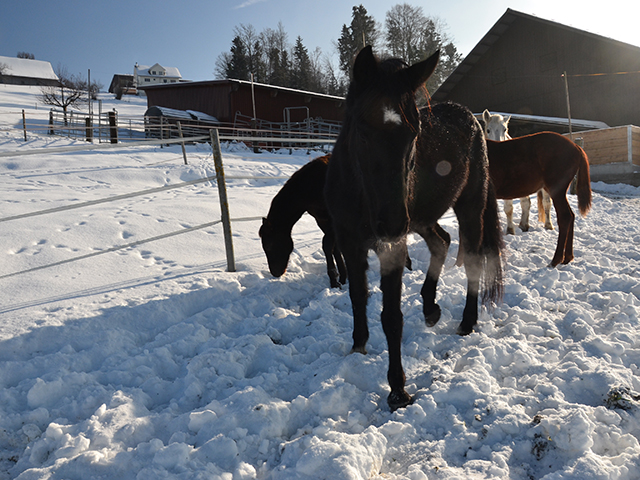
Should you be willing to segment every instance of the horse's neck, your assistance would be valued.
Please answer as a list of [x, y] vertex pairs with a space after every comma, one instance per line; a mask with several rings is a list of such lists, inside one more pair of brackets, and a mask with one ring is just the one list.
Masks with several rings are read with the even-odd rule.
[[295, 223], [299, 220], [306, 210], [307, 206], [296, 194], [297, 190], [288, 183], [286, 183], [273, 200], [268, 214], [268, 218], [272, 224], [284, 228], [291, 229]]

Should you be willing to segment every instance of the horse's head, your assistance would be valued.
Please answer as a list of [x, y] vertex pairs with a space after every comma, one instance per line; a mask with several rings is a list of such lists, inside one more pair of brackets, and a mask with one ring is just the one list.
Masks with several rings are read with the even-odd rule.
[[415, 100], [415, 93], [426, 81], [436, 68], [439, 51], [427, 59], [408, 67], [402, 60], [393, 58], [381, 61], [374, 56], [371, 47], [367, 46], [359, 52], [354, 64], [353, 75], [347, 98], [347, 117], [345, 123], [348, 139], [348, 149], [346, 153], [360, 183], [369, 213], [372, 230], [377, 238], [384, 241], [392, 241], [405, 235], [408, 230], [409, 221], [407, 203], [413, 160], [414, 142], [420, 130], [420, 119]]
[[484, 132], [487, 139], [498, 141], [503, 141], [511, 138], [508, 132], [508, 124], [511, 116], [507, 117], [506, 118], [499, 114], [491, 114], [486, 108], [482, 115], [484, 123]]
[[268, 218], [263, 218], [261, 226], [259, 230], [259, 234], [263, 248], [267, 257], [270, 272], [273, 276], [278, 277], [282, 276], [286, 271], [290, 255], [293, 250], [293, 243], [290, 232], [285, 228], [279, 228], [272, 223]]

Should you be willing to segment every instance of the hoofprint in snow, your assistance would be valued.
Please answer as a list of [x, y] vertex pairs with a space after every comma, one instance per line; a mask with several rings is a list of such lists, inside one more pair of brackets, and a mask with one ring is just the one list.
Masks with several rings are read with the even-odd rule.
[[[454, 265], [458, 243], [452, 245], [438, 291], [444, 318], [431, 330], [423, 322], [420, 292], [430, 254], [417, 236], [408, 237], [413, 270], [405, 272], [402, 304], [405, 316], [403, 355], [409, 393], [415, 396], [415, 404], [391, 414], [386, 406], [386, 341], [379, 322], [381, 303], [377, 259], [371, 254], [368, 355], [350, 354], [352, 321], [348, 290], [330, 289], [320, 244], [321, 233], [306, 214], [292, 232], [296, 248], [285, 276], [270, 277], [258, 235], [259, 222], [232, 223], [237, 273], [227, 273], [222, 229], [218, 226], [29, 273], [5, 276], [219, 219], [217, 188], [209, 183], [65, 212], [3, 222], [0, 232], [0, 479], [142, 478], [273, 479], [636, 479], [640, 468], [640, 339], [639, 328], [640, 299], [640, 188], [594, 183], [594, 207], [587, 217], [575, 219], [575, 261], [555, 269], [547, 269], [558, 235], [534, 224], [531, 232], [507, 236], [505, 302], [482, 314], [476, 332], [465, 338], [454, 335], [462, 313], [466, 289], [464, 272]], [[137, 191], [212, 175], [214, 169], [208, 145], [187, 146], [189, 165], [183, 165], [180, 147], [130, 147], [126, 149], [0, 158], [1, 218]], [[23, 107], [28, 119], [46, 119], [46, 107], [36, 104], [36, 88], [0, 86], [0, 152], [83, 143], [30, 132], [27, 143], [18, 129]], [[229, 143], [222, 148], [226, 173], [276, 177], [292, 173], [320, 152], [293, 151], [257, 154]], [[265, 215], [283, 180], [229, 180], [228, 189], [232, 218]], [[141, 115], [146, 107], [138, 98], [119, 103], [105, 95], [103, 108]], [[442, 225], [457, 239], [454, 215], [446, 215]]]

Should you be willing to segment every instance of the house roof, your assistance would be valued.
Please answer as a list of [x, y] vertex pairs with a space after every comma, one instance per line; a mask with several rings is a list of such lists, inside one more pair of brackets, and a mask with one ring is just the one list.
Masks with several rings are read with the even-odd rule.
[[157, 63], [151, 66], [141, 65], [137, 65], [137, 72], [138, 76], [158, 76], [150, 73], [150, 69], [159, 67], [164, 69], [166, 73], [164, 76], [178, 79], [182, 78], [178, 68], [174, 67], [166, 67]]
[[448, 95], [456, 85], [478, 62], [482, 57], [505, 33], [509, 29], [516, 19], [521, 18], [573, 32], [585, 36], [612, 43], [616, 45], [635, 48], [640, 51], [640, 47], [635, 46], [606, 37], [555, 22], [517, 11], [508, 8], [502, 16], [485, 35], [437, 90], [432, 97], [434, 101], [442, 101], [447, 99]]
[[0, 64], [4, 64], [8, 67], [4, 75], [12, 76], [32, 78], [52, 80], [59, 80], [52, 67], [50, 62], [28, 59], [0, 56]]

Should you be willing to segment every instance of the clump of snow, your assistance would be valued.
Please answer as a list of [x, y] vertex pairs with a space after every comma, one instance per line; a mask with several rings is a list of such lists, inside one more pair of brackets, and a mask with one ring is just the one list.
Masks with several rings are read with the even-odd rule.
[[[405, 316], [403, 360], [413, 404], [392, 414], [387, 407], [387, 345], [379, 320], [381, 301], [377, 258], [371, 254], [368, 355], [350, 354], [352, 325], [351, 306], [347, 290], [330, 289], [321, 248], [321, 233], [308, 214], [293, 229], [295, 248], [286, 274], [280, 278], [270, 277], [258, 235], [259, 220], [232, 223], [237, 272], [227, 273], [223, 236], [220, 225], [28, 273], [13, 274], [216, 220], [220, 216], [216, 186], [208, 183], [63, 212], [1, 223], [0, 307], [0, 479], [94, 478], [321, 479], [597, 479], [635, 480], [640, 469], [640, 316], [640, 188], [595, 183], [593, 209], [586, 218], [576, 217], [573, 263], [547, 269], [558, 235], [534, 224], [531, 232], [506, 237], [505, 299], [491, 311], [482, 310], [477, 331], [465, 338], [455, 334], [464, 307], [466, 276], [455, 264], [458, 228], [451, 212], [441, 222], [454, 239], [437, 293], [443, 319], [433, 328], [425, 327], [420, 292], [429, 260], [429, 251], [419, 236], [408, 237], [413, 270], [405, 272], [402, 305]], [[205, 145], [187, 145], [189, 165], [183, 163], [180, 147], [132, 147], [116, 150], [0, 157], [0, 195], [3, 199], [2, 218], [196, 179], [214, 174], [210, 148]], [[30, 122], [46, 121], [46, 108], [35, 107], [37, 88], [0, 85], [0, 152], [82, 144], [78, 141], [31, 132], [26, 143], [19, 129], [23, 107]], [[227, 176], [283, 177], [291, 174], [320, 152], [287, 149], [257, 154], [240, 143], [222, 146]], [[283, 179], [229, 180], [228, 189], [232, 219], [264, 216]], [[120, 103], [104, 95], [103, 108], [141, 115], [147, 106], [136, 97]]]

